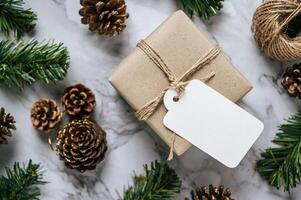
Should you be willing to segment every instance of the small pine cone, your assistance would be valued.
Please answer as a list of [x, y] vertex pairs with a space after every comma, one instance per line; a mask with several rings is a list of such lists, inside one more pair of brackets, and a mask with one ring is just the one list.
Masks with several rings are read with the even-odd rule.
[[[231, 196], [231, 192], [228, 188], [226, 189], [222, 186], [216, 187], [212, 187], [214, 186], [210, 185], [208, 190], [207, 187], [201, 187], [191, 192], [191, 196], [192, 200], [234, 200]], [[187, 198], [184, 200], [188, 200]]]
[[82, 7], [78, 13], [82, 16], [81, 20], [83, 24], [88, 24], [90, 31], [110, 36], [114, 36], [121, 33], [126, 27], [125, 22], [129, 15], [126, 11], [126, 4], [124, 0], [79, 0]]
[[34, 104], [31, 110], [31, 118], [32, 124], [37, 130], [42, 131], [49, 131], [53, 129], [58, 125], [61, 120], [62, 116], [62, 113], [55, 100], [49, 99], [44, 99], [36, 102]]
[[103, 160], [105, 156], [107, 149], [106, 134], [104, 130], [99, 126], [95, 123], [87, 119], [83, 119], [81, 120], [74, 120], [66, 125], [58, 134], [56, 145], [56, 150], [61, 160], [63, 160], [68, 168], [73, 169], [79, 170], [81, 172], [88, 170], [93, 170], [99, 162]]
[[0, 108], [0, 144], [6, 144], [8, 143], [7, 138], [12, 136], [12, 134], [11, 130], [16, 130], [14, 117], [9, 114], [6, 114], [4, 108]]
[[292, 66], [287, 68], [284, 74], [283, 73], [283, 78], [281, 83], [283, 87], [287, 90], [288, 94], [293, 97], [299, 97], [301, 100], [301, 63], [299, 64], [295, 64]]
[[71, 86], [66, 88], [63, 96], [61, 101], [64, 107], [65, 112], [69, 115], [72, 116], [88, 116], [94, 109], [96, 105], [95, 96], [92, 91], [88, 88], [81, 84], [77, 84], [73, 86]]

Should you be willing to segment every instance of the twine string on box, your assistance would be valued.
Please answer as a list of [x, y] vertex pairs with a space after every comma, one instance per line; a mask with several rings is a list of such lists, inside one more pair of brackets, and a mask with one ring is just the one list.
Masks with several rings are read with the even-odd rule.
[[[162, 90], [160, 94], [153, 99], [147, 103], [135, 113], [139, 120], [147, 120], [155, 111], [162, 102], [164, 95], [168, 89], [174, 88], [178, 94], [174, 98], [175, 101], [179, 100], [179, 99], [190, 79], [193, 75], [207, 65], [217, 57], [220, 53], [220, 48], [216, 45], [212, 48], [202, 57], [189, 69], [181, 76], [178, 78], [175, 73], [171, 70], [160, 56], [154, 49], [143, 40], [137, 44], [137, 47], [141, 49], [148, 57], [165, 75], [169, 81], [169, 86]], [[167, 160], [172, 160], [175, 141], [176, 135], [177, 134], [173, 133], [172, 140], [170, 146], [170, 152]], [[211, 72], [211, 73], [200, 79], [205, 82], [206, 82], [215, 76], [215, 72]]]
[[252, 30], [254, 37], [258, 44], [261, 49], [270, 57], [280, 61], [289, 60], [297, 60], [301, 58], [301, 36], [300, 32], [295, 38], [290, 38], [287, 34], [282, 31], [284, 27], [288, 25], [294, 18], [301, 14], [301, 0], [265, 0], [261, 6], [259, 6], [255, 12], [253, 19]]

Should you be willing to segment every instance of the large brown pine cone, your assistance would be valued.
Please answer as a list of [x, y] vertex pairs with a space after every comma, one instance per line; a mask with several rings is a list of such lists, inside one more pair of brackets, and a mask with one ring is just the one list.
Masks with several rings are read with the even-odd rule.
[[34, 104], [31, 110], [31, 117], [32, 125], [37, 129], [40, 131], [49, 131], [53, 129], [58, 125], [61, 120], [62, 116], [62, 113], [55, 100], [49, 99], [43, 99], [34, 103]]
[[114, 36], [121, 33], [126, 27], [125, 22], [129, 15], [126, 11], [126, 4], [124, 0], [79, 0], [82, 7], [79, 12], [82, 17], [82, 24], [88, 24], [90, 31], [110, 36]]
[[[191, 196], [192, 200], [234, 200], [231, 196], [231, 192], [228, 188], [226, 189], [222, 186], [217, 187], [213, 187], [211, 184], [209, 187], [209, 189], [206, 187], [201, 187], [191, 192]], [[188, 200], [188, 198], [184, 199], [187, 200]]]
[[106, 134], [104, 130], [99, 126], [95, 123], [87, 119], [81, 120], [74, 120], [66, 125], [58, 134], [56, 145], [56, 150], [61, 160], [63, 160], [68, 168], [76, 169], [82, 172], [86, 170], [93, 170], [99, 162], [103, 160], [107, 149]]
[[4, 144], [8, 143], [7, 139], [12, 136], [12, 134], [11, 130], [16, 130], [14, 117], [9, 114], [6, 114], [4, 108], [0, 108], [0, 144]]
[[90, 89], [81, 84], [77, 84], [73, 86], [71, 86], [66, 88], [64, 94], [62, 98], [62, 103], [64, 107], [65, 112], [69, 115], [72, 116], [86, 116], [90, 114], [94, 109], [96, 105], [95, 95], [93, 93]]
[[283, 87], [287, 90], [288, 94], [293, 97], [297, 97], [301, 98], [301, 63], [299, 64], [295, 64], [292, 66], [287, 68], [284, 74], [283, 73], [283, 78], [281, 83]]

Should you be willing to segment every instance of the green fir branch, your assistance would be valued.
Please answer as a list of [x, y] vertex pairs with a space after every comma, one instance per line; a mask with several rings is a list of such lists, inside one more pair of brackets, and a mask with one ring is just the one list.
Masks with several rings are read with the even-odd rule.
[[217, 10], [218, 12], [223, 6], [222, 4], [223, 0], [180, 0], [184, 10], [191, 16], [195, 13], [199, 15], [202, 19], [207, 20], [209, 20], [209, 18], [217, 14]]
[[256, 167], [257, 170], [264, 179], [268, 181], [269, 184], [277, 188], [277, 189], [284, 188], [285, 191], [289, 191], [293, 188], [300, 184], [301, 180], [301, 112], [299, 111], [298, 113], [287, 120], [285, 124], [281, 125], [275, 139], [273, 141], [274, 144], [279, 145], [276, 147], [267, 149], [266, 151], [261, 154], [262, 159], [258, 161]]
[[30, 160], [26, 166], [24, 163], [22, 167], [17, 161], [12, 168], [5, 168], [6, 176], [0, 176], [0, 200], [35, 200], [39, 199], [40, 193], [38, 186], [47, 183], [43, 181], [43, 175], [40, 169], [40, 164], [33, 164], [31, 160]]
[[176, 195], [180, 192], [181, 182], [175, 171], [166, 164], [160, 163], [157, 161], [151, 163], [150, 167], [147, 165], [144, 166], [145, 174], [143, 175], [134, 175], [133, 180], [134, 181], [133, 186], [131, 186], [127, 189], [124, 192], [122, 200], [168, 200]]
[[14, 33], [14, 35], [18, 38], [22, 37], [24, 34], [33, 30], [36, 24], [37, 16], [31, 9], [25, 9], [23, 0], [1, 0], [0, 3], [0, 29], [6, 36], [10, 35], [10, 33]]
[[67, 73], [69, 66], [69, 57], [67, 48], [62, 46], [64, 45], [61, 43], [57, 44], [48, 42], [49, 43], [41, 43], [35, 40], [32, 40], [28, 42], [20, 42], [16, 43], [11, 41], [0, 41], [0, 84], [4, 85], [9, 87], [14, 86], [21, 89], [26, 84], [32, 85], [38, 79], [42, 79], [46, 83], [57, 82], [55, 81], [63, 80]]

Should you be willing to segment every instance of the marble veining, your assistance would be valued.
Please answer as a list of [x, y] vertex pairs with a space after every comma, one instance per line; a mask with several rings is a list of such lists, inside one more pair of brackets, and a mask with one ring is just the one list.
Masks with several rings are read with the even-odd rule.
[[[31, 87], [27, 87], [22, 91], [0, 87], [0, 105], [4, 107], [16, 117], [18, 130], [14, 134], [9, 144], [0, 146], [0, 170], [16, 161], [25, 161], [31, 158], [36, 162], [40, 162], [44, 167], [46, 180], [50, 183], [42, 187], [42, 200], [49, 200], [57, 199], [82, 200], [94, 199], [113, 200], [118, 199], [118, 193], [122, 192], [123, 186], [131, 183], [131, 176], [133, 171], [142, 172], [142, 165], [157, 159], [165, 159], [169, 148], [144, 124], [140, 122], [135, 118], [131, 109], [118, 95], [108, 82], [107, 78], [119, 62], [130, 53], [138, 40], [145, 37], [150, 33], [170, 14], [179, 8], [179, 4], [172, 0], [159, 1], [155, 0], [127, 0], [128, 8], [130, 15], [125, 32], [116, 38], [107, 38], [89, 32], [86, 26], [82, 25], [78, 13], [80, 6], [78, 0], [26, 0], [27, 5], [37, 12], [39, 18], [35, 33], [23, 39], [27, 40], [34, 37], [40, 40], [52, 39], [58, 42], [62, 42], [70, 49], [71, 65], [68, 75], [65, 80], [55, 85], [46, 85], [40, 82]], [[258, 49], [252, 37], [250, 28], [253, 13], [261, 0], [225, 0], [223, 10], [206, 24], [195, 16], [194, 21], [197, 26], [209, 36], [216, 40], [238, 69], [252, 84], [255, 88], [238, 104], [264, 122], [265, 130], [261, 136], [238, 167], [234, 169], [228, 169], [202, 152], [195, 148], [191, 149], [181, 157], [176, 158], [170, 163], [183, 180], [183, 191], [179, 199], [183, 199], [194, 186], [211, 183], [224, 185], [232, 188], [235, 198], [239, 200], [296, 200], [301, 199], [301, 186], [293, 190], [290, 196], [286, 193], [271, 188], [259, 176], [254, 170], [255, 161], [259, 158], [260, 151], [271, 145], [270, 141], [274, 136], [278, 126], [284, 118], [295, 112], [299, 106], [299, 101], [288, 97], [280, 85], [281, 73], [291, 63], [282, 63], [273, 61], [265, 57]], [[109, 149], [105, 161], [99, 165], [95, 171], [82, 174], [66, 169], [63, 164], [47, 145], [47, 136], [36, 132], [31, 126], [29, 112], [32, 105], [38, 98], [49, 97], [59, 100], [63, 92], [62, 88], [78, 82], [85, 84], [95, 92], [97, 100], [97, 108], [94, 114], [94, 119], [98, 121], [107, 132]]]

